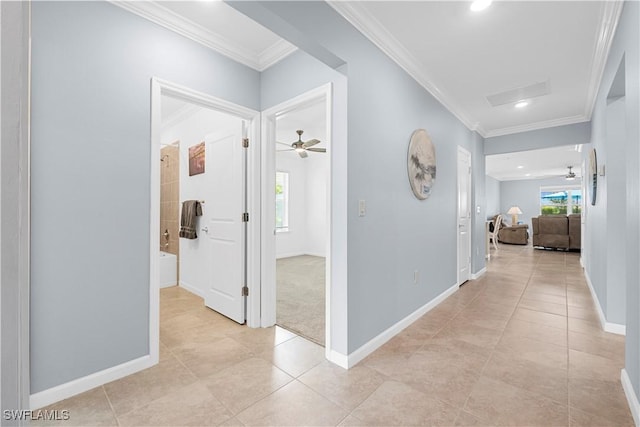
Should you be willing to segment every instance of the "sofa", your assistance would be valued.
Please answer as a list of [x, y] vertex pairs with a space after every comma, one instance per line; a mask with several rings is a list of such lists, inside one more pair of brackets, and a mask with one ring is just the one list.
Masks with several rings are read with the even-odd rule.
[[551, 248], [573, 250], [580, 250], [581, 246], [581, 214], [572, 214], [570, 215], [542, 215], [532, 218], [533, 232], [533, 247]]

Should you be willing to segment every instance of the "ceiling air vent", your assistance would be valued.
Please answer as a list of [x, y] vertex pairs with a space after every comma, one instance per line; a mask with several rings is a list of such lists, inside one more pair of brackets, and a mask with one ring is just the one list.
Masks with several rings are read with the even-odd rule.
[[507, 104], [512, 104], [525, 99], [529, 99], [542, 96], [549, 94], [549, 81], [535, 83], [527, 86], [509, 90], [486, 96], [487, 101], [494, 107]]

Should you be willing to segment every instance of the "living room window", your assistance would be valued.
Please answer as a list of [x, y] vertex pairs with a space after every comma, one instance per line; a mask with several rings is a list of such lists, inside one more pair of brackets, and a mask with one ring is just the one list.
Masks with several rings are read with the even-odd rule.
[[289, 223], [289, 172], [276, 171], [275, 193], [276, 215], [276, 232], [283, 232], [288, 231]]
[[551, 187], [540, 187], [540, 215], [553, 215], [580, 214], [582, 209], [582, 189], [578, 186], [555, 186]]

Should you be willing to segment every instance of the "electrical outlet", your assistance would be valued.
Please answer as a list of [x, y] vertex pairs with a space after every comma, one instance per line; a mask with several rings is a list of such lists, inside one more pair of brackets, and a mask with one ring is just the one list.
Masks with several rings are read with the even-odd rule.
[[416, 284], [417, 286], [419, 279], [419, 270], [414, 270], [414, 284]]

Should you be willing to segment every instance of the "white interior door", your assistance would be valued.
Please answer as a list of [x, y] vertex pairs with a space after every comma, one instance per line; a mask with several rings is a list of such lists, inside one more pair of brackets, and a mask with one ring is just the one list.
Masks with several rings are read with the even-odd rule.
[[246, 203], [246, 187], [245, 182], [246, 162], [244, 149], [242, 145], [243, 129], [239, 128], [236, 132], [220, 137], [206, 138], [206, 172], [209, 177], [206, 203], [203, 207], [202, 233], [208, 244], [209, 285], [205, 295], [205, 305], [239, 323], [245, 323], [245, 299], [243, 295], [246, 273], [246, 228], [243, 219]]
[[458, 268], [458, 284], [461, 284], [470, 279], [471, 275], [471, 174], [471, 154], [467, 151], [458, 146], [458, 207], [457, 211], [458, 241], [458, 258], [457, 262]]

